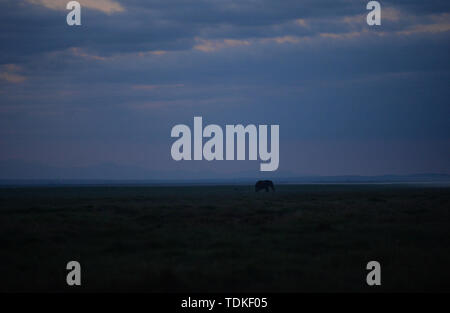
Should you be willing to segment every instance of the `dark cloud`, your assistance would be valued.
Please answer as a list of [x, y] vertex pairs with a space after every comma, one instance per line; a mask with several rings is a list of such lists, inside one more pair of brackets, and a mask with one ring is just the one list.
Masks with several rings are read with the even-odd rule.
[[[339, 33], [367, 29], [364, 17], [366, 13], [365, 3], [358, 1], [276, 1], [148, 1], [128, 1], [121, 3], [126, 10], [112, 14], [107, 14], [87, 8], [83, 8], [82, 27], [68, 27], [65, 23], [66, 10], [53, 10], [37, 5], [29, 4], [25, 1], [6, 0], [2, 2], [0, 40], [3, 43], [0, 50], [0, 59], [4, 62], [16, 62], [22, 56], [66, 49], [73, 47], [82, 47], [103, 55], [118, 53], [155, 50], [183, 50], [190, 49], [196, 44], [195, 38], [219, 39], [228, 38], [238, 39], [255, 38], [265, 38], [290, 35], [294, 36], [312, 36], [324, 32]], [[386, 22], [385, 30], [407, 28], [412, 22], [416, 23], [422, 19], [426, 19], [426, 14], [450, 12], [450, 7], [446, 1], [435, 1], [405, 2], [397, 1], [383, 4], [383, 8], [390, 9], [395, 8], [400, 15], [413, 14], [417, 19], [408, 16], [396, 22], [391, 20]], [[342, 18], [361, 15], [361, 18], [351, 23], [343, 23]], [[298, 18], [307, 21], [307, 27], [301, 27], [295, 22]]]
[[[174, 169], [168, 153], [171, 141], [168, 135], [172, 126], [179, 123], [191, 123], [194, 115], [202, 115], [207, 123], [280, 123], [283, 149], [291, 154], [306, 155], [303, 159], [319, 174], [331, 174], [320, 170], [325, 160], [319, 155], [331, 152], [322, 142], [342, 144], [340, 158], [325, 166], [334, 174], [359, 171], [361, 166], [350, 169], [348, 159], [354, 162], [388, 141], [391, 148], [396, 142], [400, 148], [386, 152], [386, 162], [379, 161], [371, 174], [381, 174], [394, 169], [406, 155], [415, 153], [416, 161], [400, 170], [414, 172], [424, 169], [450, 171], [450, 164], [442, 151], [450, 151], [449, 95], [450, 63], [448, 59], [450, 48], [450, 8], [446, 1], [382, 1], [383, 23], [380, 28], [369, 28], [365, 22], [365, 1], [119, 1], [126, 10], [112, 14], [83, 8], [82, 27], [70, 27], [65, 24], [66, 10], [54, 10], [20, 1], [8, 1], [0, 3], [0, 159], [21, 158], [46, 162], [76, 162], [75, 154], [87, 163], [101, 160], [128, 163], [138, 162], [141, 167]], [[303, 172], [290, 155], [281, 166], [285, 171]], [[146, 162], [139, 152], [144, 151], [149, 159], [155, 158], [159, 163]], [[414, 151], [414, 141], [419, 142], [427, 151]], [[39, 146], [45, 147], [45, 152], [38, 152]], [[374, 144], [368, 149], [367, 142]]]

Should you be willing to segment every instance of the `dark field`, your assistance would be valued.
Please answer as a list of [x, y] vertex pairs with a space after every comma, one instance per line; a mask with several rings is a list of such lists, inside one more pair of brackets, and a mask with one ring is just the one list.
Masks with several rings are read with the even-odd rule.
[[[391, 185], [282, 185], [273, 193], [255, 193], [252, 186], [168, 187], [68, 187], [0, 188], [0, 291], [230, 291], [267, 291], [271, 292], [328, 291], [450, 291], [450, 188]], [[80, 261], [82, 269], [82, 287], [66, 287], [66, 265], [69, 260]], [[366, 263], [372, 260], [380, 261], [382, 268], [382, 287], [366, 286]]]

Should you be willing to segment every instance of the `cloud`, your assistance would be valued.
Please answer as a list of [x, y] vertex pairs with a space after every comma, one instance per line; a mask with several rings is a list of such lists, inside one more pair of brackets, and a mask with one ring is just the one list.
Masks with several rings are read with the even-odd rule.
[[168, 51], [162, 50], [156, 50], [152, 51], [148, 51], [142, 52], [138, 52], [138, 56], [142, 57], [150, 55], [163, 55], [167, 53], [168, 53]]
[[[116, 1], [112, 0], [77, 0], [81, 4], [81, 8], [85, 7], [90, 9], [99, 11], [107, 14], [111, 14], [125, 11], [121, 4]], [[30, 3], [43, 6], [50, 9], [55, 10], [60, 10], [65, 11], [68, 0], [25, 0]]]
[[[142, 156], [151, 166], [155, 154], [166, 160], [171, 125], [192, 122], [192, 116], [200, 115], [210, 122], [222, 125], [230, 123], [282, 124], [282, 140], [345, 141], [421, 140], [445, 142], [442, 155], [450, 149], [448, 115], [450, 64], [447, 54], [450, 48], [449, 1], [402, 0], [382, 3], [382, 27], [367, 26], [365, 4], [360, 1], [338, 0], [290, 0], [232, 1], [138, 0], [95, 2], [102, 9], [88, 10], [82, 27], [66, 27], [64, 5], [57, 10], [54, 1], [33, 1], [41, 6], [21, 5], [25, 0], [2, 0], [0, 4], [0, 115], [1, 155], [21, 155], [32, 158], [35, 151], [50, 151], [48, 161], [53, 162], [56, 154], [64, 158], [71, 154], [62, 147], [68, 147], [92, 161], [91, 155], [108, 155], [101, 143], [109, 144], [112, 150], [124, 151], [125, 158]], [[107, 9], [104, 3], [123, 3], [122, 11]], [[343, 157], [352, 155], [350, 146], [340, 145]], [[315, 165], [334, 167], [333, 159]], [[292, 168], [298, 167], [298, 162], [283, 163]], [[309, 151], [299, 148], [296, 158]], [[438, 155], [437, 144], [429, 147]], [[127, 151], [127, 145], [133, 145], [133, 151]], [[282, 148], [290, 146], [283, 141]]]
[[[243, 0], [237, 1], [189, 1], [175, 0], [169, 4], [162, 0], [145, 1], [141, 0], [128, 0], [125, 7], [115, 0], [89, 0], [81, 1], [81, 5], [97, 10], [85, 16], [89, 23], [78, 29], [69, 29], [63, 25], [65, 21], [57, 10], [65, 10], [66, 0], [24, 0], [53, 10], [36, 10], [35, 6], [29, 7], [21, 6], [20, 1], [6, 0], [1, 4], [0, 19], [5, 26], [0, 29], [0, 60], [7, 63], [20, 63], [22, 57], [44, 53], [65, 50], [75, 47], [88, 54], [85, 58], [98, 59], [116, 54], [134, 53], [144, 57], [160, 56], [172, 52], [189, 51], [216, 52], [226, 48], [239, 50], [264, 41], [273, 45], [286, 44], [302, 44], [305, 39], [328, 38], [334, 41], [352, 39], [358, 34], [370, 34], [400, 36], [419, 34], [425, 32], [436, 34], [448, 31], [448, 16], [450, 6], [441, 1], [385, 3], [382, 7], [382, 27], [369, 29], [366, 23], [367, 10], [359, 1], [337, 0], [318, 5], [317, 1], [307, 0], [302, 2], [291, 0], [277, 1], [263, 0], [261, 5], [257, 5], [252, 1]], [[431, 16], [443, 15], [442, 21], [435, 21]], [[123, 12], [112, 17], [101, 13]], [[438, 14], [434, 8], [438, 6], [443, 7]]]
[[439, 33], [446, 32], [450, 31], [450, 14], [446, 13], [442, 14], [438, 14], [432, 15], [431, 14], [429, 23], [425, 24], [418, 24], [412, 25], [406, 29], [397, 33], [405, 35], [411, 35], [419, 33]]
[[308, 25], [307, 21], [305, 19], [299, 18], [295, 20], [296, 24], [302, 27], [307, 27]]
[[105, 61], [109, 59], [111, 58], [109, 58], [100, 56], [92, 54], [90, 54], [86, 52], [82, 49], [78, 47], [73, 47], [69, 49], [70, 53], [75, 56], [92, 60], [101, 61]]
[[18, 73], [22, 70], [21, 67], [14, 64], [6, 64], [1, 67], [0, 74], [0, 79], [6, 81], [10, 83], [15, 83], [15, 84], [24, 82], [27, 78], [24, 76]]
[[273, 41], [277, 43], [278, 44], [291, 43], [298, 43], [304, 39], [306, 38], [303, 38], [295, 36], [291, 36], [287, 35], [287, 36], [276, 37], [264, 39], [263, 42]]
[[320, 36], [324, 38], [336, 39], [340, 40], [351, 39], [359, 37], [363, 34], [366, 33], [367, 35], [367, 31], [365, 32], [356, 32], [338, 33], [321, 33]]
[[207, 52], [212, 52], [228, 47], [232, 47], [247, 46], [251, 44], [250, 41], [246, 40], [229, 39], [215, 40], [210, 40], [199, 38], [195, 38], [196, 42], [198, 42], [193, 48], [200, 51]]
[[154, 90], [162, 88], [175, 88], [184, 87], [184, 84], [170, 84], [166, 85], [136, 85], [132, 86], [133, 89], [138, 90]]

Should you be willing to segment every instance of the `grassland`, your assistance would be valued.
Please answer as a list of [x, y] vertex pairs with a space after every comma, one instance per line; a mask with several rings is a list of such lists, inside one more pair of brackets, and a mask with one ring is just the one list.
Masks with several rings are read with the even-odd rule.
[[[69, 260], [78, 260], [82, 267], [82, 286], [76, 290], [93, 291], [149, 291], [153, 292], [200, 291], [261, 291], [276, 292], [325, 291], [450, 291], [450, 188], [397, 185], [279, 185], [275, 193], [255, 193], [252, 186], [132, 187], [40, 187], [0, 188], [0, 291], [67, 291], [65, 266]], [[370, 259], [380, 261], [382, 268], [382, 287], [370, 288], [365, 284], [366, 272], [365, 266]]]

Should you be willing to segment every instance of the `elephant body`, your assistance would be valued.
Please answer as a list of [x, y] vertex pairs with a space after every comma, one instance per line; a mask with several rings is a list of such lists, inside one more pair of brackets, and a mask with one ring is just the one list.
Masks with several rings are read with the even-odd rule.
[[267, 193], [271, 187], [272, 191], [275, 191], [274, 185], [272, 181], [270, 180], [259, 180], [261, 181], [257, 181], [257, 182], [255, 185], [255, 192], [257, 192], [263, 189], [265, 189]]

